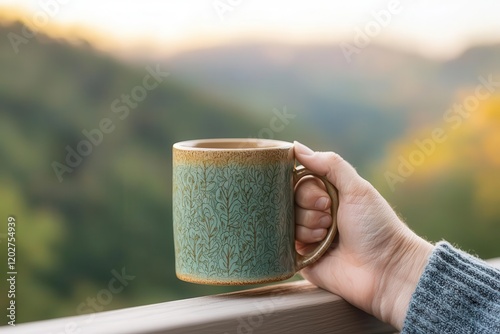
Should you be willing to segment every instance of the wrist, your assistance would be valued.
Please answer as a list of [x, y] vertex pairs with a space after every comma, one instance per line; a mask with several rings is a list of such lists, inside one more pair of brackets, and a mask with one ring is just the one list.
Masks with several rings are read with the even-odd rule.
[[401, 330], [407, 311], [409, 303], [427, 263], [434, 246], [416, 235], [408, 229], [404, 228], [400, 233], [400, 236], [396, 237], [393, 245], [388, 248], [387, 260], [387, 264], [380, 274], [379, 288], [373, 302], [374, 315], [383, 321], [389, 323], [399, 330]]

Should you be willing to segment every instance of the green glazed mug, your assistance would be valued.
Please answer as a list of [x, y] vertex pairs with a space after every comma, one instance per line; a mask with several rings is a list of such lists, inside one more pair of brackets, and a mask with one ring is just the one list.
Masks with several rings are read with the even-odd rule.
[[[180, 142], [173, 145], [173, 224], [176, 274], [179, 279], [195, 283], [217, 285], [239, 285], [263, 283], [287, 279], [306, 266], [313, 263], [323, 255], [332, 243], [337, 231], [336, 217], [338, 206], [338, 196], [336, 188], [324, 178], [302, 167], [295, 167], [293, 143], [263, 139], [204, 139]], [[323, 182], [332, 202], [330, 209], [333, 223], [324, 240], [309, 254], [301, 255], [295, 250], [294, 187], [301, 178], [309, 175], [315, 176]]]

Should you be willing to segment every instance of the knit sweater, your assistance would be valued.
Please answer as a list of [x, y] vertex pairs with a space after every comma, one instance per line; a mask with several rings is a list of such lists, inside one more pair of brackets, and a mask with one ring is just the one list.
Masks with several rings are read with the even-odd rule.
[[500, 333], [500, 271], [478, 259], [453, 247], [449, 243], [441, 242], [436, 245], [431, 255], [422, 275], [412, 296], [401, 334], [420, 333], [451, 333], [456, 334], [467, 333]]

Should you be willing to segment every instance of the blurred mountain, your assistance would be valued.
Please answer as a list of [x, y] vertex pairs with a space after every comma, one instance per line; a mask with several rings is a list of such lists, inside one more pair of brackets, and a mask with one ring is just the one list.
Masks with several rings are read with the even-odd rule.
[[375, 45], [362, 49], [348, 61], [338, 45], [296, 45], [256, 43], [223, 46], [186, 52], [166, 60], [175, 75], [195, 89], [245, 105], [256, 112], [266, 110], [266, 105], [276, 100], [282, 101], [305, 115], [326, 139], [321, 149], [335, 149], [357, 166], [363, 167], [384, 155], [384, 144], [399, 137], [411, 127], [417, 127], [439, 119], [455, 98], [460, 89], [477, 84], [478, 75], [486, 76], [492, 73], [500, 73], [500, 46], [483, 46], [470, 49], [456, 59], [441, 62]]
[[474, 87], [477, 83], [477, 78], [480, 74], [486, 77], [489, 75], [498, 76], [500, 75], [500, 45], [490, 45], [488, 46], [478, 46], [467, 50], [458, 57], [442, 64], [442, 76], [445, 84], [450, 85], [456, 89], [467, 84]]

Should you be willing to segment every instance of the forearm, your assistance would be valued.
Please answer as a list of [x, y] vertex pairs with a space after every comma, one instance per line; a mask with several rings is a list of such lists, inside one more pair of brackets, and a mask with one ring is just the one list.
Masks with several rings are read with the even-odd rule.
[[380, 319], [392, 325], [399, 330], [402, 328], [410, 301], [431, 254], [433, 250], [433, 245], [422, 239], [407, 229], [404, 233], [392, 247], [392, 256], [389, 261], [387, 266], [382, 273], [380, 278], [380, 287], [373, 302], [373, 313]]

